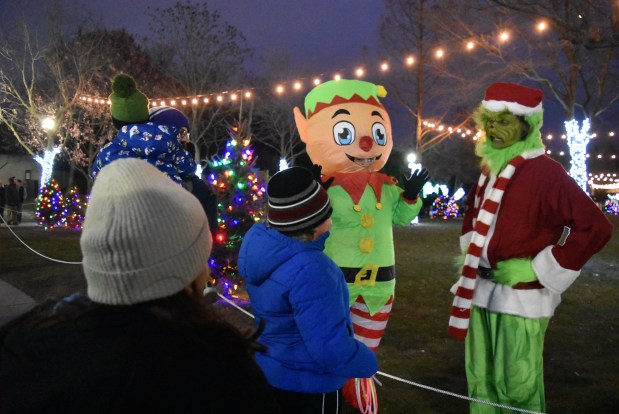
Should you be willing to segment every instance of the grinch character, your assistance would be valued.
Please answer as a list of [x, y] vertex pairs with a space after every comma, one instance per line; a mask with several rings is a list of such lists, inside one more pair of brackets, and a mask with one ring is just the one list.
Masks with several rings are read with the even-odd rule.
[[[612, 226], [601, 211], [559, 164], [546, 156], [540, 133], [542, 122], [542, 91], [513, 83], [493, 83], [487, 90], [475, 118], [484, 135], [477, 145], [476, 152], [481, 158], [483, 169], [476, 188], [470, 192], [460, 240], [465, 256], [460, 278], [452, 290], [455, 294], [448, 331], [457, 338], [465, 340], [465, 363], [469, 396], [533, 411], [545, 412], [542, 356], [545, 332], [564, 291], [574, 282], [584, 264], [609, 241], [612, 233]], [[470, 413], [503, 413], [509, 411], [478, 403], [471, 403]]]
[[[407, 225], [416, 217], [423, 204], [417, 195], [428, 178], [428, 173], [425, 169], [403, 179], [403, 189], [396, 185], [397, 179], [378, 172], [386, 163], [393, 146], [390, 117], [378, 98], [386, 96], [386, 90], [381, 86], [359, 80], [337, 80], [327, 82], [314, 88], [305, 98], [305, 117], [299, 108], [294, 108], [295, 121], [302, 141], [306, 144], [307, 153], [319, 172], [324, 173], [323, 179], [333, 207], [333, 224], [330, 235], [326, 242], [325, 251], [343, 271], [348, 285], [352, 320], [355, 337], [374, 351], [379, 345], [389, 318], [395, 290], [395, 262], [392, 225]], [[354, 406], [354, 382], [350, 381], [344, 391], [348, 401]]]

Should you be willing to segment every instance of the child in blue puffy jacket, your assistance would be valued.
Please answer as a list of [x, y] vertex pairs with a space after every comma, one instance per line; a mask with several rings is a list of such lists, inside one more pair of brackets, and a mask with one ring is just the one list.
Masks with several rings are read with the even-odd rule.
[[326, 190], [316, 181], [310, 171], [299, 167], [293, 167], [275, 174], [267, 185], [268, 204], [267, 224], [256, 223], [244, 237], [239, 254], [239, 271], [245, 279], [257, 325], [265, 324], [259, 340], [268, 351], [255, 357], [264, 372], [284, 412], [305, 413], [339, 413], [343, 402], [339, 390], [349, 378], [368, 378], [378, 370], [376, 355], [362, 343], [354, 339], [348, 303], [348, 291], [342, 271], [323, 251], [330, 227], [332, 210]]
[[184, 149], [183, 140], [188, 140], [189, 132], [189, 121], [182, 112], [174, 108], [165, 106], [148, 109], [148, 100], [144, 94], [138, 90], [134, 80], [129, 75], [119, 74], [114, 79], [112, 85], [113, 92], [110, 96], [112, 117], [114, 125], [118, 128], [118, 134], [111, 142], [102, 147], [96, 157], [91, 170], [90, 175], [94, 180], [101, 168], [118, 158], [142, 158], [162, 171], [179, 184], [196, 171], [196, 165], [192, 156]]

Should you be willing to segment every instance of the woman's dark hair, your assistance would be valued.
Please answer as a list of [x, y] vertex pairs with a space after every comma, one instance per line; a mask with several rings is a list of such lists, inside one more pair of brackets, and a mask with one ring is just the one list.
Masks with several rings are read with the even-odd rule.
[[[70, 321], [77, 323], [82, 319], [95, 318], [99, 316], [116, 315], [122, 318], [124, 314], [131, 314], [142, 313], [157, 320], [169, 329], [190, 336], [190, 340], [204, 343], [205, 350], [213, 347], [215, 338], [219, 339], [220, 351], [238, 352], [244, 350], [252, 352], [264, 352], [264, 347], [257, 343], [257, 339], [262, 330], [261, 326], [257, 331], [251, 330], [243, 332], [217, 315], [214, 309], [198, 293], [192, 294], [184, 290], [176, 294], [168, 297], [131, 305], [107, 305], [94, 302], [82, 294], [75, 294], [59, 300], [49, 300], [0, 328], [0, 343], [7, 332], [14, 330], [27, 330], [51, 328], [57, 325]], [[206, 329], [210, 334], [207, 341], [203, 333]]]

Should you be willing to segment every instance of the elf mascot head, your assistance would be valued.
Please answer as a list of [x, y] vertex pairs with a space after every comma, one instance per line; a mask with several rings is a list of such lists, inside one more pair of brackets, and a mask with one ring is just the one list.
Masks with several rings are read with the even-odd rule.
[[313, 163], [321, 165], [323, 174], [343, 173], [370, 172], [378, 171], [385, 165], [393, 147], [391, 124], [389, 116], [378, 97], [386, 97], [386, 90], [382, 86], [363, 81], [342, 79], [326, 82], [313, 89], [305, 98], [305, 117], [298, 107], [294, 108], [295, 121], [302, 141], [306, 144], [307, 152]]

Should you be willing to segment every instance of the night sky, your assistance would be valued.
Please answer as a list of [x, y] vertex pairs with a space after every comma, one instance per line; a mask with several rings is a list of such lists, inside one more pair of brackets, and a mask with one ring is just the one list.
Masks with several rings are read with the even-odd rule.
[[[360, 63], [361, 50], [366, 45], [373, 54], [380, 50], [378, 29], [384, 6], [381, 0], [211, 0], [207, 2], [209, 9], [219, 11], [221, 19], [240, 29], [256, 56], [272, 54], [282, 50], [289, 55], [293, 68], [315, 68], [315, 75], [323, 73], [329, 75], [342, 68], [351, 70]], [[0, 10], [4, 18], [3, 25], [13, 21], [9, 16], [23, 16], [25, 12], [32, 25], [40, 19], [40, 4], [57, 1], [75, 10], [84, 9], [86, 17], [109, 28], [124, 28], [138, 38], [149, 35], [148, 26], [151, 10], [173, 6], [178, 0], [0, 0]], [[550, 99], [545, 99], [544, 104], [546, 110], [545, 131], [557, 134], [562, 126], [562, 112]], [[391, 113], [394, 123], [394, 135], [405, 135], [412, 124], [410, 117], [401, 115], [402, 109], [397, 107], [388, 97], [385, 102]], [[247, 63], [250, 69], [259, 70], [261, 65], [256, 61]], [[378, 83], [380, 79], [366, 79]], [[480, 101], [484, 94], [480, 90]], [[394, 139], [398, 145], [398, 136]], [[605, 130], [612, 126], [607, 124]]]
[[[240, 29], [258, 56], [280, 50], [289, 53], [293, 64], [298, 66], [313, 65], [320, 71], [354, 66], [363, 46], [375, 50], [378, 46], [378, 29], [380, 18], [383, 13], [383, 4], [381, 0], [225, 0], [208, 0], [209, 10], [218, 10], [222, 20]], [[172, 7], [178, 0], [0, 0], [0, 9], [3, 15], [23, 15], [26, 11], [31, 22], [37, 20], [41, 4], [56, 1], [76, 9], [79, 4], [93, 20], [109, 28], [125, 28], [129, 33], [139, 36], [147, 36], [151, 9]]]

